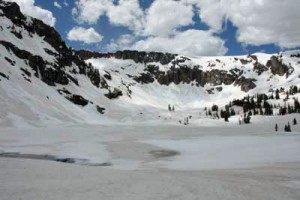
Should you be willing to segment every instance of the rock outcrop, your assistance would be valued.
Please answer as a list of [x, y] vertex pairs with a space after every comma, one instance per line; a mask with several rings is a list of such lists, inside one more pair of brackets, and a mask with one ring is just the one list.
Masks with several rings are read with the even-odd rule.
[[129, 60], [133, 60], [137, 63], [146, 63], [157, 62], [163, 64], [163, 65], [171, 63], [177, 55], [175, 54], [156, 52], [147, 52], [130, 50], [118, 51], [114, 53], [101, 53], [84, 50], [80, 50], [78, 51], [77, 52], [79, 56], [79, 57], [85, 60], [92, 58], [108, 58], [113, 57], [118, 59]]
[[233, 83], [237, 77], [235, 74], [228, 72], [224, 70], [220, 70], [214, 69], [210, 71], [203, 71], [196, 66], [192, 68], [186, 66], [178, 67], [171, 67], [168, 71], [164, 72], [165, 71], [159, 71], [159, 66], [150, 65], [144, 70], [147, 71], [139, 76], [134, 78], [137, 82], [146, 84], [154, 82], [156, 80], [163, 85], [168, 85], [171, 83], [177, 84], [182, 83], [186, 83], [188, 84], [194, 81], [196, 82], [198, 86], [202, 86], [202, 87], [206, 84], [219, 85], [223, 84], [228, 85]]
[[267, 62], [266, 66], [270, 68], [272, 73], [272, 74], [282, 76], [288, 72], [289, 70], [288, 66], [287, 66], [279, 60], [279, 58], [275, 56], [272, 56], [270, 60]]
[[[96, 70], [93, 66], [86, 64], [84, 60], [80, 58], [76, 51], [71, 48], [67, 47], [66, 43], [62, 39], [58, 32], [54, 28], [49, 26], [45, 24], [40, 20], [33, 18], [29, 19], [33, 22], [28, 23], [27, 17], [22, 14], [19, 7], [16, 3], [12, 2], [8, 2], [0, 1], [0, 8], [3, 12], [3, 15], [12, 21], [14, 25], [19, 27], [26, 31], [29, 36], [33, 37], [34, 33], [44, 38], [44, 41], [50, 44], [56, 51], [55, 53], [48, 49], [45, 49], [45, 52], [50, 55], [55, 57], [57, 61], [56, 63], [50, 63], [46, 61], [41, 57], [36, 55], [33, 55], [29, 52], [25, 50], [21, 50], [14, 45], [7, 41], [0, 41], [0, 45], [4, 46], [18, 57], [24, 59], [28, 61], [30, 66], [35, 72], [35, 76], [41, 78], [41, 80], [48, 84], [48, 85], [53, 86], [57, 83], [64, 85], [67, 85], [70, 81], [78, 85], [78, 82], [75, 77], [74, 79], [71, 74], [75, 74], [79, 73], [87, 76], [96, 87], [101, 87], [105, 85], [105, 79], [101, 80], [101, 77], [98, 70]], [[78, 69], [74, 69], [68, 74], [66, 69], [71, 67], [74, 62]], [[20, 38], [22, 35], [17, 37]]]

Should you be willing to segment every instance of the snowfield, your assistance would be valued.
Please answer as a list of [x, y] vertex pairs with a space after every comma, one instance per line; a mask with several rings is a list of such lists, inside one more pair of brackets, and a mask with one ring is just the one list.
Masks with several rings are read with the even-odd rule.
[[[134, 125], [68, 125], [52, 127], [0, 128], [0, 151], [2, 155], [0, 159], [0, 187], [1, 199], [97, 199], [101, 198], [110, 199], [207, 199], [299, 199], [300, 179], [300, 125], [292, 126], [293, 133], [274, 132], [274, 121], [278, 121], [279, 129], [283, 128], [283, 124], [299, 115], [290, 115], [282, 117], [258, 117], [254, 119], [255, 123], [240, 126], [236, 123], [231, 123], [226, 126], [207, 126], [191, 125], [187, 126], [154, 124]], [[50, 155], [61, 159], [72, 158], [76, 161], [72, 164], [40, 159], [33, 159], [28, 155]], [[3, 156], [3, 152], [20, 153], [14, 158]]]

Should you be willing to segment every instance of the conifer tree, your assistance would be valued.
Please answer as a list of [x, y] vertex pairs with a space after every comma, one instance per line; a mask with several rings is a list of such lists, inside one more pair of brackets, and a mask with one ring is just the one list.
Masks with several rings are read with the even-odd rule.
[[276, 93], [275, 97], [278, 101], [279, 98], [280, 100], [279, 91], [277, 88], [276, 90], [275, 94]]
[[295, 117], [293, 120], [293, 125], [296, 125], [297, 123], [297, 121]]
[[285, 125], [285, 132], [291, 132], [291, 128], [289, 123], [288, 121], [288, 125]]

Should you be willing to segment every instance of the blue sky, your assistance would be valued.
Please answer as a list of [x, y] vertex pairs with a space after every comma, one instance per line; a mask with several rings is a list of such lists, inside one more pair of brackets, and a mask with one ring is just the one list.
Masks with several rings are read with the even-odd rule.
[[[78, 49], [88, 49], [102, 52], [126, 49], [133, 49], [151, 51], [170, 51], [176, 53], [198, 55], [238, 55], [259, 52], [274, 53], [284, 49], [292, 49], [300, 47], [300, 23], [300, 16], [295, 4], [300, 4], [298, 0], [275, 1], [267, 0], [241, 0], [197, 0], [116, 0], [112, 1], [106, 0], [81, 0], [77, 1], [65, 0], [50, 1], [40, 0], [29, 0], [34, 2], [34, 5], [50, 12], [55, 20], [55, 27], [69, 46]], [[226, 7], [231, 1], [232, 6]]]

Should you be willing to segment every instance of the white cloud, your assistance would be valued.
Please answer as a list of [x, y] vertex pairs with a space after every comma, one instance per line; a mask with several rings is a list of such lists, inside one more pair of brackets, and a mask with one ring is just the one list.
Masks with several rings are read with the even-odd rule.
[[151, 5], [147, 13], [146, 19], [145, 32], [144, 30], [145, 35], [164, 36], [172, 34], [176, 31], [176, 29], [180, 27], [189, 25], [194, 23], [193, 20], [193, 9], [192, 5], [186, 4], [182, 1], [166, 0], [155, 0]]
[[112, 1], [110, 0], [79, 0], [75, 2], [76, 7], [73, 8], [72, 13], [77, 22], [82, 23], [95, 24], [102, 15], [106, 14], [107, 11], [109, 7], [113, 5]]
[[103, 38], [103, 36], [98, 33], [92, 28], [86, 29], [82, 27], [74, 27], [69, 31], [67, 35], [67, 39], [71, 41], [79, 41], [87, 44], [100, 42]]
[[[221, 54], [226, 51], [224, 48], [218, 49], [219, 46], [224, 47], [223, 40], [210, 33], [219, 33], [225, 30], [223, 25], [227, 20], [231, 21], [238, 31], [236, 36], [238, 41], [244, 46], [249, 45], [275, 44], [283, 48], [291, 48], [300, 46], [300, 12], [298, 11], [300, 6], [300, 1], [296, 0], [195, 0], [154, 0], [148, 9], [144, 10], [139, 6], [139, 0], [118, 0], [116, 5], [112, 0], [78, 0], [75, 7], [72, 11], [74, 16], [79, 23], [95, 24], [101, 16], [107, 15], [110, 23], [115, 26], [122, 26], [126, 27], [132, 31], [132, 41], [136, 41], [141, 36], [145, 38], [135, 44], [135, 46], [144, 49], [148, 48], [155, 51], [154, 47], [159, 48], [156, 50], [173, 49], [174, 47], [177, 52], [188, 52], [188, 44], [195, 50], [196, 54], [203, 55], [211, 54], [213, 48], [216, 54]], [[193, 17], [197, 13], [202, 21], [207, 24], [211, 29], [207, 32], [198, 30], [197, 34], [202, 33], [209, 33], [207, 37], [197, 39], [184, 37], [188, 31], [182, 32], [182, 27], [194, 24]], [[108, 48], [121, 48], [122, 41], [124, 41], [124, 35], [115, 41], [111, 41]], [[177, 43], [175, 38], [183, 37], [185, 43], [182, 48], [174, 46], [170, 41]], [[195, 45], [200, 43], [205, 46], [208, 43], [216, 46], [205, 48], [195, 48]], [[165, 44], [154, 44], [154, 42], [164, 42], [173, 47], [168, 49]], [[208, 38], [214, 38], [213, 42], [201, 41]], [[195, 31], [193, 29], [190, 33]]]
[[127, 27], [135, 32], [141, 32], [143, 27], [143, 23], [144, 13], [139, 4], [139, 0], [119, 0], [117, 5], [114, 5], [111, 0], [80, 0], [75, 3], [75, 6], [72, 11], [73, 16], [78, 23], [82, 23], [95, 24], [99, 19], [102, 15], [107, 15], [111, 24], [117, 26], [123, 26]]
[[45, 23], [51, 26], [54, 26], [56, 21], [56, 19], [53, 15], [49, 10], [46, 10], [34, 5], [35, 1], [33, 0], [9, 0], [7, 1], [16, 2], [20, 7], [21, 11], [25, 14], [41, 20]]
[[62, 9], [62, 6], [56, 1], [54, 1], [54, 6], [60, 9]]
[[119, 26], [123, 26], [127, 27], [137, 33], [141, 32], [143, 28], [144, 19], [144, 15], [143, 11], [140, 6], [138, 0], [119, 0], [119, 1], [118, 5], [111, 5], [109, 8], [108, 6], [107, 15], [111, 24]]
[[114, 41], [116, 40], [111, 40], [110, 44], [107, 45], [107, 50], [111, 52], [116, 51], [122, 49], [127, 49], [131, 48], [130, 46], [132, 45], [135, 39], [136, 38], [132, 35], [128, 34], [123, 34], [125, 35], [121, 35], [118, 39], [118, 40]]
[[69, 7], [69, 5], [67, 1], [68, 0], [64, 0], [63, 4], [67, 7], [68, 5]]
[[[101, 16], [106, 15], [108, 18], [111, 25], [128, 27], [133, 33], [120, 36], [118, 40], [111, 40], [110, 44], [105, 48], [109, 51], [115, 51], [119, 49], [130, 49], [150, 51], [158, 51], [175, 53], [189, 55], [223, 55], [227, 52], [227, 48], [224, 45], [224, 41], [217, 36], [213, 36], [210, 31], [192, 30], [184, 31], [180, 31], [179, 28], [194, 24], [193, 17], [194, 16], [193, 3], [170, 0], [155, 0], [150, 6], [150, 8], [144, 11], [140, 6], [138, 0], [119, 0], [117, 4], [113, 4], [112, 1], [104, 0], [79, 0], [72, 12], [78, 22], [83, 23], [93, 24], [97, 22]], [[142, 36], [144, 39], [140, 39]]]
[[122, 36], [119, 40], [110, 44], [110, 46], [115, 48], [110, 50], [124, 49], [128, 49], [144, 51], [157, 51], [173, 53], [193, 56], [197, 56], [201, 55], [206, 56], [219, 55], [223, 55], [227, 52], [227, 48], [224, 45], [224, 41], [217, 37], [212, 35], [209, 31], [204, 31], [191, 29], [186, 31], [178, 33], [171, 37], [149, 37], [145, 39], [134, 42], [133, 38], [129, 35]]
[[73, 15], [77, 22], [82, 23], [95, 24], [101, 16], [106, 15], [109, 19], [111, 25], [127, 27], [137, 35], [145, 34], [143, 35], [164, 36], [174, 34], [177, 28], [193, 24], [193, 18], [194, 14], [192, 5], [184, 3], [180, 1], [168, 0], [155, 0], [151, 5], [149, 9], [145, 11], [140, 7], [139, 0], [119, 0], [117, 5], [113, 4], [111, 0], [81, 0], [77, 1], [73, 10]]
[[255, 45], [272, 44], [272, 43], [276, 44], [282, 48], [292, 48], [300, 46], [300, 14], [299, 10], [300, 6], [300, 1], [296, 0], [220, 0], [204, 0], [200, 1], [192, 0], [188, 0], [196, 4], [200, 9], [200, 16], [203, 22], [207, 23], [211, 28], [221, 32], [223, 22], [226, 19], [230, 20], [238, 29], [237, 40], [247, 45], [248, 44]]

